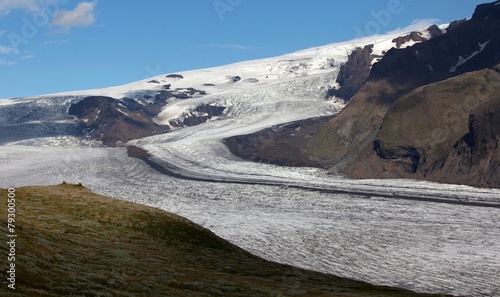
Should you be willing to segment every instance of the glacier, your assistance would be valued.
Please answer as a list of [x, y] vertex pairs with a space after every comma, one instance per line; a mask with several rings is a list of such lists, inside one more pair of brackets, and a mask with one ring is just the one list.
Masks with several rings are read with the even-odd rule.
[[[500, 219], [500, 189], [486, 189], [408, 180], [352, 180], [318, 168], [295, 168], [248, 162], [233, 156], [220, 140], [227, 137], [255, 132], [268, 127], [311, 117], [334, 115], [342, 110], [344, 102], [324, 99], [325, 90], [333, 85], [340, 66], [354, 48], [372, 43], [379, 49], [391, 46], [391, 40], [402, 32], [394, 32], [389, 35], [368, 38], [310, 49], [273, 58], [238, 63], [220, 67], [182, 72], [183, 79], [172, 79], [163, 75], [117, 87], [0, 101], [0, 188], [57, 184], [62, 182], [79, 183], [100, 194], [152, 206], [181, 215], [254, 254], [269, 260], [382, 285], [389, 285], [423, 292], [470, 296], [500, 296]], [[180, 117], [198, 104], [210, 104], [228, 107], [224, 114], [202, 125], [174, 130], [168, 133], [131, 141], [130, 145], [141, 147], [151, 153], [156, 161], [171, 165], [188, 179], [181, 179], [159, 173], [142, 161], [128, 157], [125, 147], [106, 148], [76, 132], [75, 120], [67, 114], [68, 105], [90, 95], [137, 98], [160, 91], [162, 85], [148, 83], [151, 79], [180, 88], [206, 89], [208, 95], [173, 101], [166, 105], [155, 121], [166, 124], [171, 119]], [[243, 79], [236, 83], [229, 80], [230, 76], [239, 76]]]

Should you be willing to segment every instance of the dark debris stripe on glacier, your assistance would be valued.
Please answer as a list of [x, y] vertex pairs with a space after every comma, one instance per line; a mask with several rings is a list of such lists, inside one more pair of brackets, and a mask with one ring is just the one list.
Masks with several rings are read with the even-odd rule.
[[129, 156], [143, 161], [153, 169], [160, 173], [176, 178], [193, 181], [215, 183], [274, 186], [279, 187], [285, 187], [315, 192], [335, 194], [347, 194], [360, 197], [373, 198], [379, 198], [398, 199], [437, 203], [482, 207], [496, 208], [500, 209], [500, 203], [490, 202], [468, 201], [442, 197], [404, 195], [396, 193], [390, 193], [373, 192], [345, 189], [322, 188], [291, 183], [285, 181], [281, 182], [267, 180], [247, 178], [236, 179], [232, 178], [225, 178], [195, 173], [155, 157], [150, 154], [146, 151], [136, 146], [127, 147]]

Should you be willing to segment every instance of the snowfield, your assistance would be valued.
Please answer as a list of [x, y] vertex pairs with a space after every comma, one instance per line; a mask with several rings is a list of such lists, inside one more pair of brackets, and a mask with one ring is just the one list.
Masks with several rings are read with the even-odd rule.
[[[272, 126], [307, 118], [339, 113], [344, 103], [323, 99], [327, 88], [333, 85], [340, 66], [354, 48], [375, 42], [377, 51], [391, 46], [390, 40], [403, 33], [397, 33], [305, 50], [279, 57], [180, 73], [184, 78], [169, 78], [164, 75], [118, 87], [20, 99], [0, 100], [0, 188], [55, 184], [63, 182], [81, 183], [97, 193], [160, 208], [183, 216], [211, 230], [220, 236], [257, 255], [274, 261], [378, 284], [400, 287], [418, 291], [466, 296], [500, 296], [500, 189], [485, 189], [407, 180], [352, 180], [314, 168], [291, 168], [244, 161], [232, 155], [220, 141], [227, 137], [250, 133]], [[170, 165], [185, 177], [212, 180], [208, 182], [177, 178], [159, 173], [140, 160], [129, 158], [125, 148], [106, 148], [81, 136], [72, 117], [65, 113], [71, 103], [89, 95], [138, 98], [148, 94], [157, 94], [167, 83], [172, 89], [191, 87], [208, 93], [184, 100], [172, 100], [155, 119], [159, 123], [167, 124], [169, 120], [181, 117], [199, 104], [208, 104], [228, 107], [221, 116], [199, 126], [178, 129], [169, 133], [131, 141], [154, 155], [154, 160]], [[458, 203], [482, 203], [483, 206], [453, 204]], [[441, 203], [425, 201], [418, 198], [431, 198]], [[241, 80], [235, 83], [230, 77], [240, 76]]]

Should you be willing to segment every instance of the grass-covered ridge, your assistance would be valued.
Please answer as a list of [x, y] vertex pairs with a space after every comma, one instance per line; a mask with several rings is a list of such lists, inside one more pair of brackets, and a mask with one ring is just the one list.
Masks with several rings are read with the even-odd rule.
[[[181, 217], [153, 208], [96, 195], [80, 185], [63, 184], [58, 186], [40, 187], [28, 187], [16, 189], [16, 230], [18, 235], [16, 249], [16, 291], [9, 290], [4, 276], [0, 285], [0, 296], [215, 296], [425, 296], [409, 292], [376, 286], [269, 262], [252, 255], [221, 239], [209, 231]], [[7, 203], [0, 203], [0, 236], [7, 240]], [[8, 245], [1, 244], [3, 268], [7, 267]], [[7, 201], [7, 190], [0, 190], [1, 201]]]

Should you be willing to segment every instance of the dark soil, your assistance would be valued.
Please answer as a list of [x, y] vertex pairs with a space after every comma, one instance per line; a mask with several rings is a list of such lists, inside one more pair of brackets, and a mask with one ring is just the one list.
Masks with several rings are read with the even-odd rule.
[[322, 167], [322, 164], [309, 157], [310, 156], [309, 149], [311, 141], [319, 129], [326, 123], [334, 117], [332, 116], [323, 117], [308, 119], [272, 127], [253, 134], [231, 137], [224, 140], [224, 142], [231, 152], [235, 155], [246, 160], [268, 163], [285, 166], [299, 166]]

